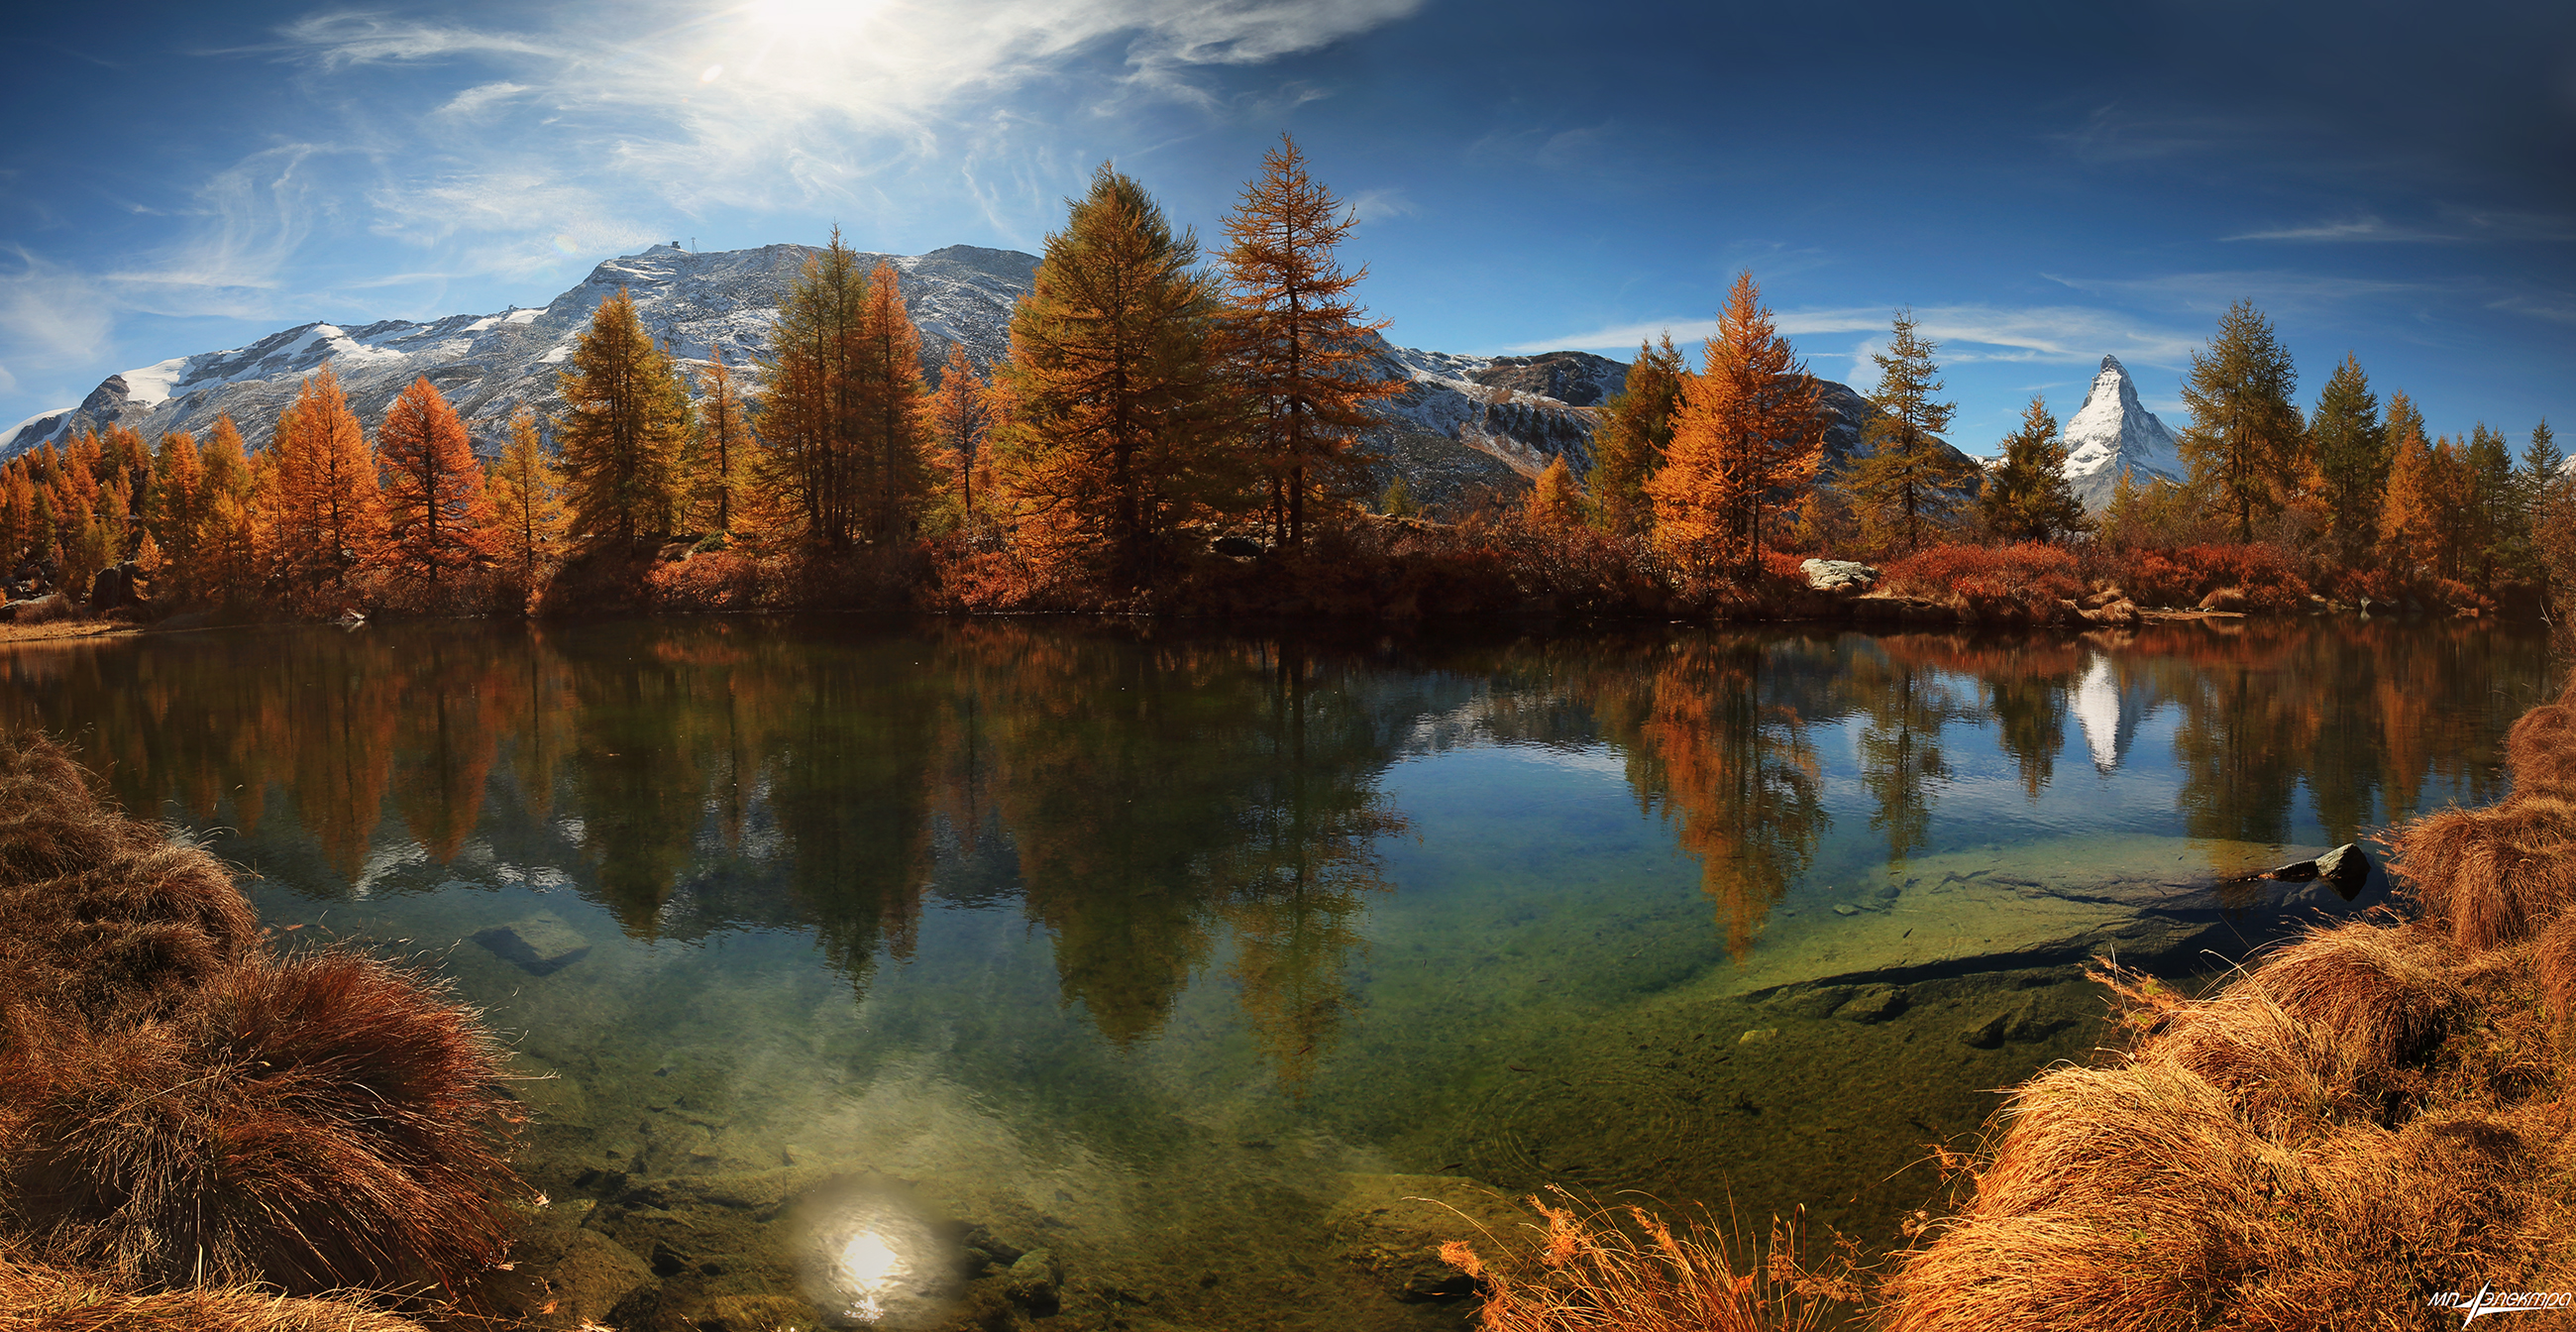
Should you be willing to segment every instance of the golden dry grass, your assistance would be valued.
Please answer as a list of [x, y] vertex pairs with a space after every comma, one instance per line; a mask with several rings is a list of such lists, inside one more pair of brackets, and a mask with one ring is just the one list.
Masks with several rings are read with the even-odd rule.
[[77, 766], [50, 741], [0, 737], [0, 1237], [15, 1237], [37, 1258], [132, 1291], [260, 1283], [300, 1295], [357, 1286], [389, 1291], [453, 1287], [502, 1259], [508, 1238], [503, 1199], [521, 1188], [505, 1163], [513, 1102], [503, 1093], [501, 1051], [479, 1019], [430, 977], [350, 950], [274, 956], [231, 879], [209, 855], [100, 802]]
[[154, 826], [126, 818], [97, 798], [82, 771], [60, 747], [41, 737], [0, 737], [0, 971], [9, 1001], [103, 1018], [120, 1009], [147, 1011], [193, 989], [252, 948], [259, 932], [255, 917], [221, 865], [210, 855]]
[[2486, 949], [2527, 939], [2576, 899], [2576, 805], [2551, 796], [2517, 796], [2489, 809], [2445, 809], [2414, 820], [2401, 831], [2394, 844], [2396, 864], [2427, 924], [2444, 931], [2462, 948]]
[[[1799, 1263], [1794, 1230], [1775, 1225], [1768, 1262], [1755, 1263], [1749, 1246], [1731, 1241], [1728, 1228], [1703, 1213], [1678, 1232], [1645, 1207], [1585, 1204], [1563, 1190], [1551, 1188], [1555, 1204], [1534, 1196], [1526, 1200], [1545, 1224], [1532, 1244], [1525, 1237], [1484, 1236], [1484, 1252], [1468, 1241], [1443, 1244], [1442, 1259], [1476, 1279], [1483, 1297], [1478, 1326], [1485, 1332], [1802, 1332], [1818, 1327], [1834, 1305], [1860, 1298], [1847, 1276], [1809, 1271]], [[1739, 1248], [1746, 1270], [1738, 1272]]]
[[2543, 796], [2576, 801], [2576, 708], [2563, 704], [2545, 704], [2531, 709], [2510, 728], [2506, 741], [2507, 762], [2517, 797]]
[[2554, 1093], [2526, 955], [2459, 967], [2457, 951], [2422, 930], [2353, 924], [2313, 935], [2203, 1002], [2165, 1001], [2138, 1050], [2108, 1067], [2055, 1069], [2016, 1092], [1966, 1208], [1908, 1256], [1884, 1289], [1888, 1332], [2249, 1329], [2426, 1327], [2421, 1293], [2539, 1277], [2565, 1248], [2567, 1206], [2552, 1187], [2566, 1115]]
[[22, 1255], [0, 1252], [0, 1332], [424, 1332], [421, 1325], [356, 1299], [315, 1299], [283, 1296], [247, 1288], [191, 1289], [138, 1293], [105, 1285], [78, 1273], [34, 1263]]

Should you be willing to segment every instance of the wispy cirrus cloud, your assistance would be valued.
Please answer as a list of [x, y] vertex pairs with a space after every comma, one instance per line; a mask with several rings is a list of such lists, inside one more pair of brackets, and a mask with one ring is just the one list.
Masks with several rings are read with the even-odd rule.
[[2376, 216], [2366, 214], [2345, 219], [2257, 230], [2221, 237], [2225, 241], [2300, 241], [2323, 242], [2445, 243], [2463, 239], [2459, 234], [2391, 224]]
[[[2002, 307], [1979, 304], [1915, 308], [1913, 312], [1919, 333], [1941, 344], [1941, 359], [1951, 362], [1993, 361], [2078, 364], [2095, 361], [2106, 353], [2147, 364], [2179, 364], [2201, 339], [2113, 311], [2071, 306]], [[1503, 350], [1524, 354], [1566, 348], [1624, 351], [1668, 333], [1678, 342], [1697, 342], [1714, 335], [1718, 324], [1712, 319], [1643, 321], [1602, 327], [1508, 346]], [[1775, 316], [1779, 331], [1795, 340], [1815, 341], [1848, 333], [1884, 334], [1892, 320], [1893, 310], [1885, 306], [1781, 310]], [[1816, 354], [1867, 365], [1867, 353], [1879, 345], [1874, 337], [1850, 351]]]

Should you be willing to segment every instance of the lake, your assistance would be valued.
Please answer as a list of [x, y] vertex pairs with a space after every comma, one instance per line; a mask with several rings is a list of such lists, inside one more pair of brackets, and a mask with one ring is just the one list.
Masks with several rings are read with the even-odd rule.
[[1932, 1147], [1972, 1148], [2003, 1087], [2105, 1043], [2106, 993], [2081, 974], [2091, 956], [2199, 979], [2300, 928], [2387, 905], [2381, 874], [2348, 903], [2322, 883], [2227, 882], [2377, 832], [2416, 809], [2496, 798], [2502, 732], [2554, 682], [2541, 638], [2451, 622], [2209, 620], [2073, 638], [1800, 629], [1258, 634], [1092, 622], [706, 618], [533, 626], [457, 623], [229, 630], [23, 646], [0, 654], [0, 723], [57, 732], [133, 811], [169, 818], [242, 867], [262, 919], [296, 939], [342, 938], [417, 960], [486, 1012], [529, 1077], [524, 1173], [550, 1196], [535, 1265], [591, 1263], [635, 1327], [815, 1308], [842, 1323], [923, 1321], [960, 1247], [998, 1264], [1043, 1249], [1070, 1326], [1455, 1328], [1463, 1306], [1425, 1298], [1384, 1200], [1561, 1185], [1607, 1200], [1632, 1190], [1762, 1223], [1795, 1207], [1881, 1251], [1943, 1193]]

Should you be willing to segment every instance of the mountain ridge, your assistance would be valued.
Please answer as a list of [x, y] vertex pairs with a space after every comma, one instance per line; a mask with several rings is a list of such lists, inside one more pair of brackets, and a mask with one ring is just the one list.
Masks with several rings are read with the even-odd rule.
[[[701, 252], [664, 244], [604, 260], [585, 278], [541, 307], [349, 325], [313, 321], [280, 330], [243, 347], [178, 357], [106, 377], [78, 406], [29, 419], [0, 440], [0, 459], [92, 429], [123, 425], [151, 441], [179, 429], [203, 436], [219, 413], [229, 413], [253, 450], [265, 447], [275, 422], [312, 368], [330, 364], [360, 421], [372, 429], [400, 390], [424, 376], [454, 404], [481, 454], [496, 454], [519, 406], [549, 416], [563, 410], [555, 376], [600, 303], [623, 287], [647, 329], [692, 370], [720, 349], [737, 365], [763, 354], [771, 320], [814, 247], [783, 243], [743, 250]], [[1580, 350], [1494, 358], [1399, 347], [1372, 333], [1368, 344], [1379, 373], [1404, 384], [1400, 393], [1372, 406], [1380, 424], [1364, 440], [1386, 460], [1378, 485], [1402, 474], [1419, 502], [1459, 507], [1512, 498], [1558, 456], [1579, 475], [1589, 468], [1603, 404], [1623, 389], [1627, 364]], [[982, 373], [1007, 353], [1010, 310], [1032, 286], [1038, 258], [1023, 252], [957, 245], [914, 256], [860, 253], [859, 264], [890, 263], [901, 276], [905, 304], [920, 334], [925, 372], [935, 380], [953, 345]], [[1836, 472], [1860, 451], [1861, 432], [1877, 410], [1847, 385], [1818, 381], [1828, 419], [1826, 468]]]

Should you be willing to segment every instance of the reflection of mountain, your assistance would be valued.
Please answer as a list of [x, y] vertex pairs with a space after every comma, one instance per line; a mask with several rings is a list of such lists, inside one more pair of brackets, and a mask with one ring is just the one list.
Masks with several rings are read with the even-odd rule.
[[2129, 752], [2141, 722], [2154, 710], [2148, 683], [2142, 680], [2127, 682], [2111, 654], [2096, 652], [2088, 658], [2083, 674], [2073, 688], [2072, 708], [2083, 730], [2096, 770], [2106, 775], [2119, 768]]

